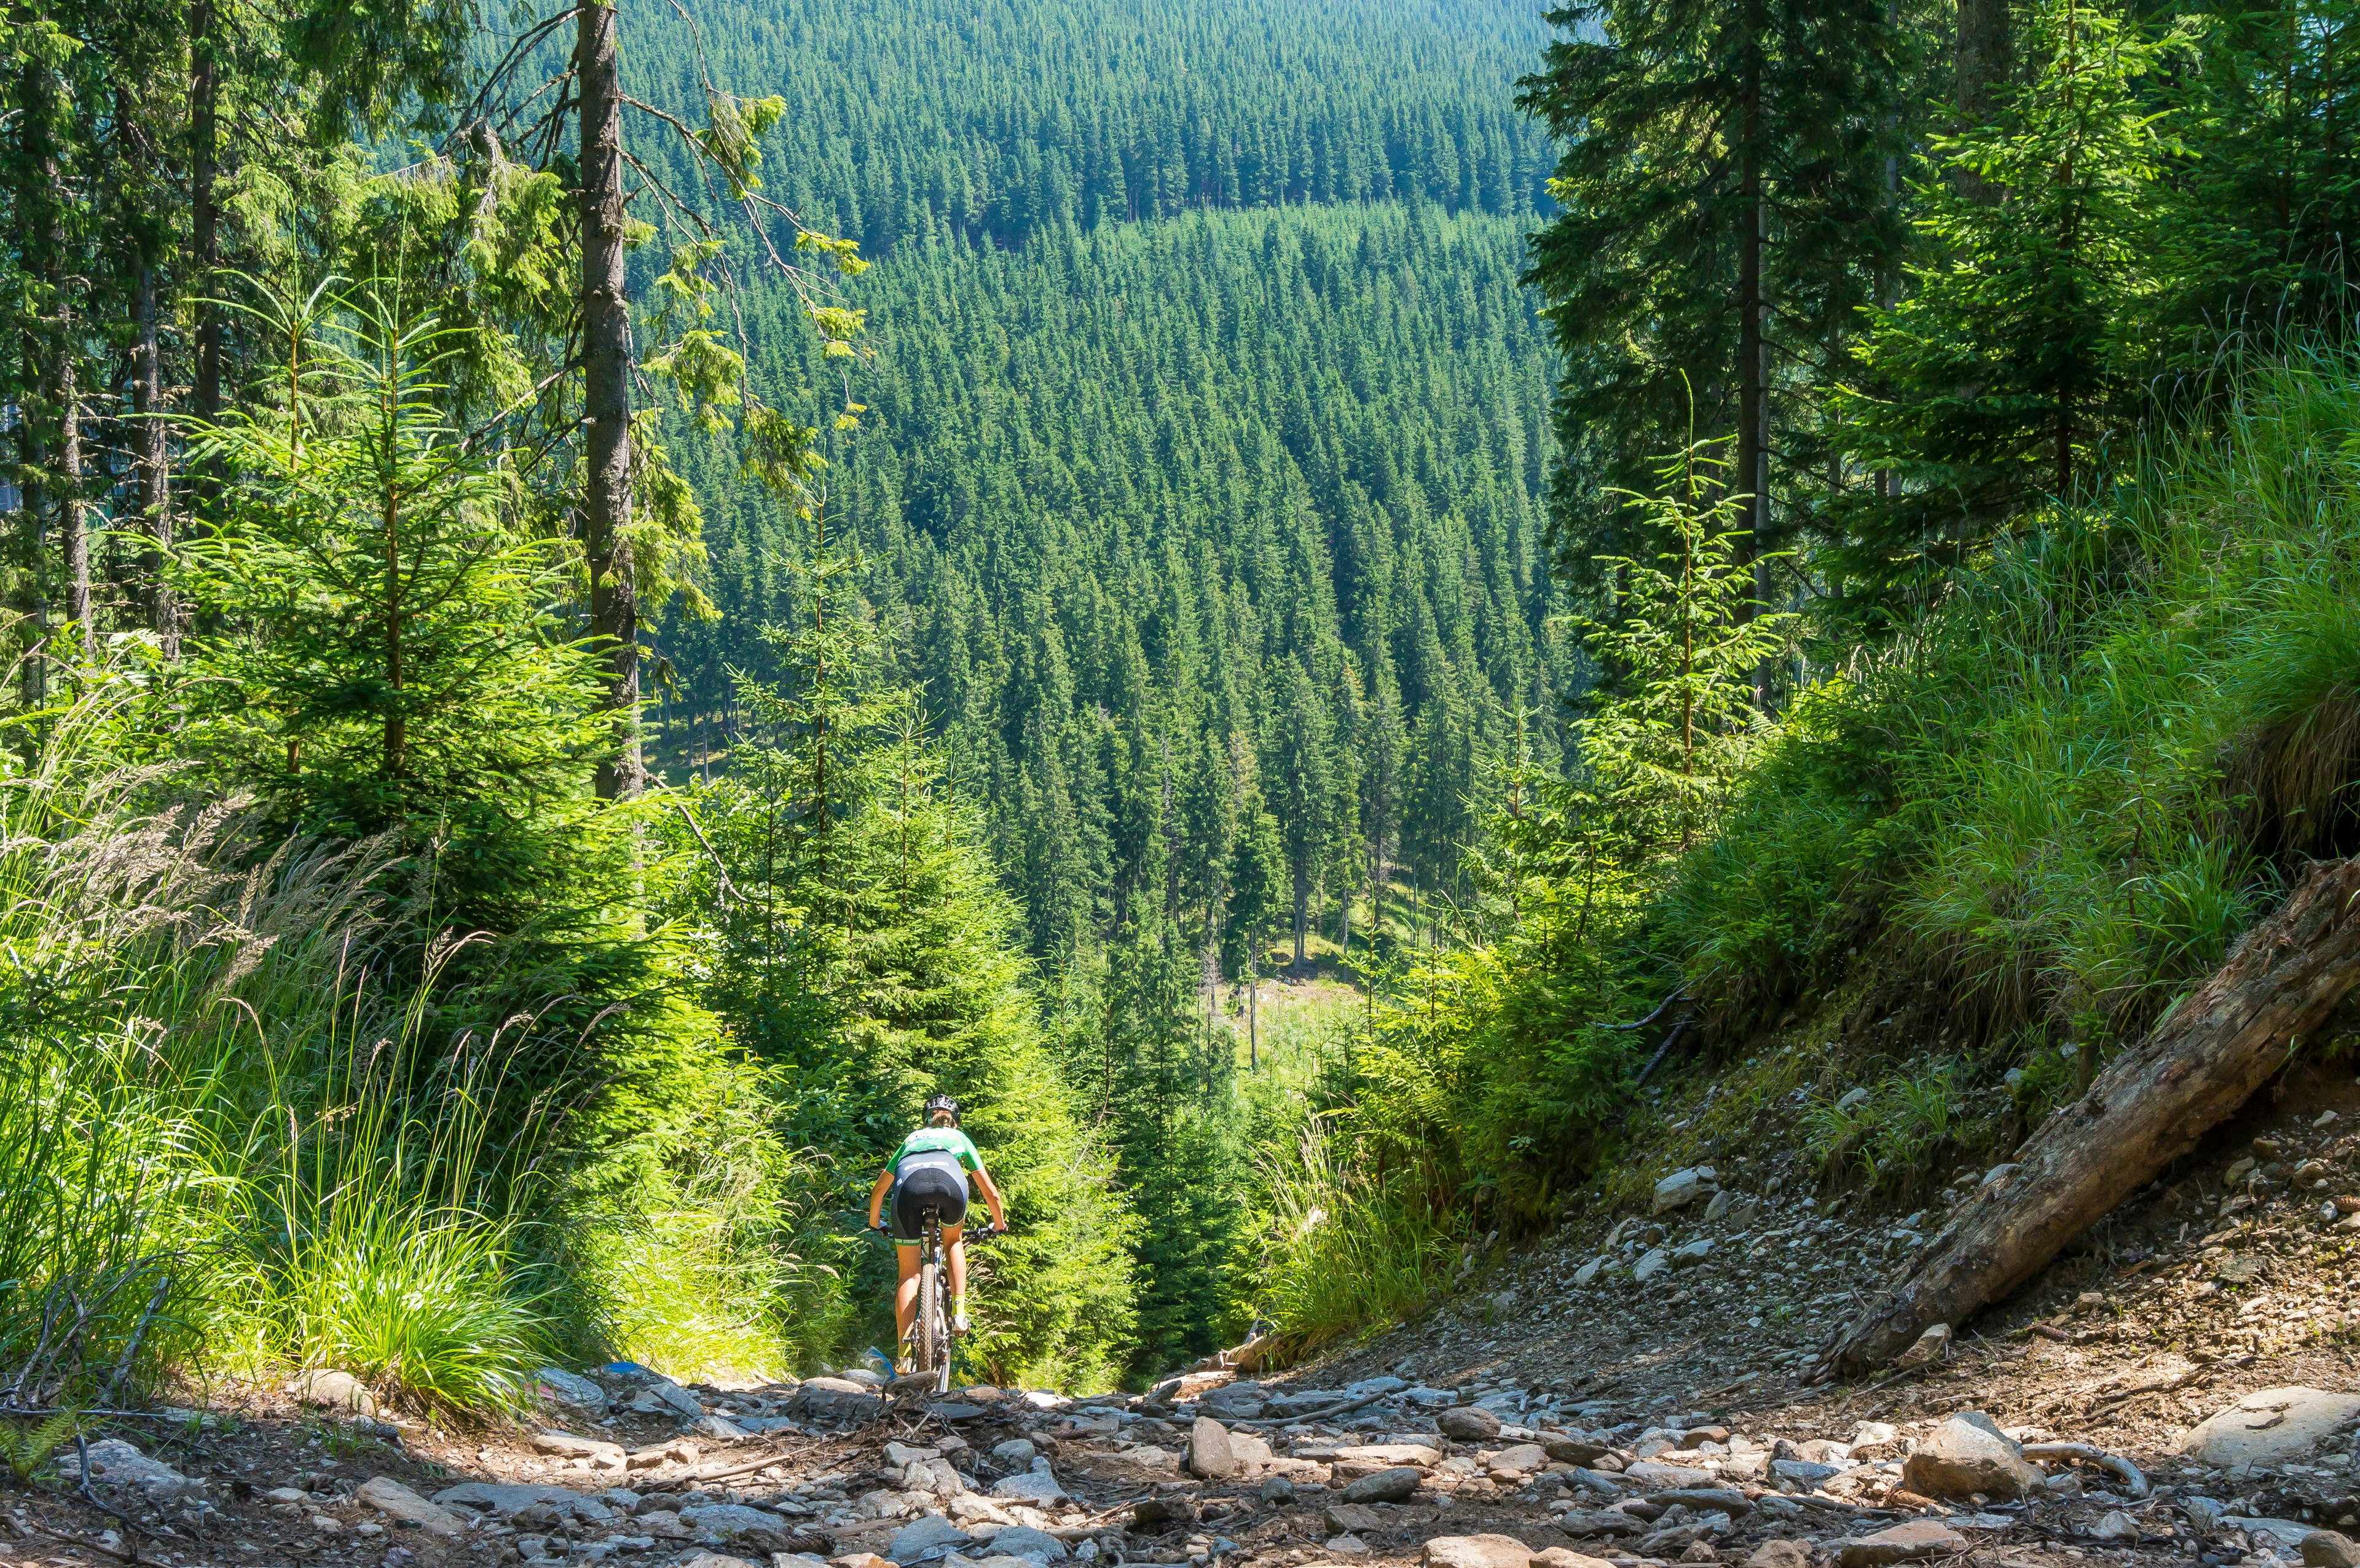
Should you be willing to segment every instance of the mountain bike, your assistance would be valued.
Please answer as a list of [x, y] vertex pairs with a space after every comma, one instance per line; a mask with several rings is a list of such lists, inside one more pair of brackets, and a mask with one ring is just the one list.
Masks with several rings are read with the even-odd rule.
[[[942, 1241], [941, 1212], [931, 1205], [921, 1211], [920, 1263], [917, 1295], [911, 1330], [911, 1377], [930, 1379], [936, 1393], [948, 1392], [957, 1349], [957, 1336], [948, 1311], [947, 1262]], [[963, 1237], [972, 1258], [974, 1249], [998, 1233], [984, 1229], [970, 1231]]]

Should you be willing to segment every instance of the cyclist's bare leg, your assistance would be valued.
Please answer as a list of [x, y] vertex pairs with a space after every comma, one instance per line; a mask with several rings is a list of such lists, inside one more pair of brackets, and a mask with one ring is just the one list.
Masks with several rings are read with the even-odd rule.
[[899, 1271], [895, 1300], [898, 1343], [904, 1345], [910, 1342], [917, 1296], [922, 1249], [919, 1246], [896, 1243], [894, 1247]]
[[947, 1279], [949, 1295], [955, 1299], [963, 1299], [966, 1287], [966, 1258], [963, 1241], [963, 1225], [946, 1225], [942, 1229], [945, 1254], [947, 1259]]

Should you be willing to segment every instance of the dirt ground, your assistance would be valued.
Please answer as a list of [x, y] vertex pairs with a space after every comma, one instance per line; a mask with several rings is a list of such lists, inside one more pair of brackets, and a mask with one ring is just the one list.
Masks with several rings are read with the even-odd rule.
[[[834, 1378], [725, 1390], [608, 1375], [609, 1413], [552, 1406], [536, 1424], [464, 1431], [306, 1407], [272, 1389], [214, 1396], [203, 1410], [113, 1420], [99, 1436], [126, 1441], [179, 1481], [78, 1488], [75, 1451], [31, 1486], [0, 1479], [0, 1564], [433, 1568], [463, 1563], [884, 1568], [883, 1563], [1027, 1568], [1094, 1561], [1271, 1568], [1360, 1563], [1460, 1568], [1588, 1568], [1588, 1562], [1879, 1568], [1894, 1561], [2049, 1568], [2332, 1562], [2309, 1530], [2360, 1527], [2349, 1418], [2300, 1452], [2234, 1470], [2198, 1465], [2180, 1452], [2200, 1421], [2265, 1388], [2356, 1389], [2354, 1247], [2360, 1243], [2360, 1083], [2322, 1066], [2289, 1078], [1926, 1367], [1835, 1388], [1802, 1380], [1819, 1347], [1940, 1227], [1939, 1211], [1885, 1216], [1818, 1196], [1794, 1159], [1751, 1158], [1745, 1182], [1700, 1181], [1694, 1200], [1659, 1212], [1579, 1213], [1531, 1250], [1477, 1258], [1462, 1294], [1426, 1320], [1260, 1383], [1216, 1373], [1139, 1396], [1070, 1401], [1050, 1391], [963, 1390], [946, 1402]], [[2078, 1443], [2136, 1465], [2138, 1486], [2104, 1463], [2053, 1457], [2031, 1497], [1928, 1497], [1903, 1475], [1948, 1418], [1971, 1410], [2021, 1443]], [[394, 1482], [437, 1520], [417, 1525], [375, 1501]], [[469, 1483], [554, 1490], [452, 1497]], [[1918, 1536], [1872, 1542], [1900, 1524]]]

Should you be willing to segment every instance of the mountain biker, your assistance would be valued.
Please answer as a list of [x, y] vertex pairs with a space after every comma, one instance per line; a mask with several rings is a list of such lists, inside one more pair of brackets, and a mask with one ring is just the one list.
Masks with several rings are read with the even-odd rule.
[[974, 1143], [958, 1128], [962, 1107], [955, 1098], [939, 1093], [925, 1103], [926, 1124], [908, 1135], [878, 1175], [871, 1193], [869, 1227], [883, 1230], [883, 1206], [890, 1190], [893, 1198], [893, 1236], [899, 1272], [895, 1306], [898, 1338], [904, 1350], [910, 1345], [916, 1301], [923, 1212], [931, 1206], [939, 1214], [948, 1268], [948, 1285], [954, 1329], [963, 1334], [969, 1325], [965, 1307], [966, 1274], [963, 1225], [968, 1198], [967, 1177], [971, 1172], [992, 1215], [994, 1235], [1007, 1230], [1004, 1202]]

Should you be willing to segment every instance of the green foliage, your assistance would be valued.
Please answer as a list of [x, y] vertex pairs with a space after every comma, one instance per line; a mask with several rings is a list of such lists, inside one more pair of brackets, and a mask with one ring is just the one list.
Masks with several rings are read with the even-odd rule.
[[781, 5], [729, 0], [695, 8], [700, 40], [661, 12], [633, 20], [642, 40], [626, 58], [636, 93], [676, 111], [704, 105], [705, 76], [765, 82], [793, 106], [773, 136], [769, 193], [814, 225], [857, 239], [871, 256], [953, 237], [1011, 248], [1060, 231], [1165, 218], [1191, 209], [1349, 204], [1417, 196], [1459, 210], [1517, 218], [1541, 205], [1549, 156], [1544, 136], [1513, 112], [1508, 87], [1544, 35], [1534, 13], [1491, 0], [1459, 0], [1415, 15], [1357, 0], [1297, 12], [1245, 0], [1191, 5], [1152, 0], [1086, 8], [1063, 0], [999, 0], [979, 8], [932, 3], [870, 16], [797, 0]]
[[[1053, 964], [1110, 937], [1146, 873], [1148, 831], [1169, 789], [1176, 808], [1166, 870], [1176, 919], [1216, 933], [1239, 928], [1234, 847], [1260, 801], [1288, 849], [1287, 916], [1300, 871], [1310, 931], [1340, 939], [1341, 895], [1377, 882], [1459, 890], [1459, 847], [1474, 839], [1484, 760], [1512, 744], [1514, 702], [1535, 710], [1528, 743], [1538, 756], [1562, 753], [1558, 697], [1582, 681], [1580, 653], [1558, 626], [1541, 533], [1547, 365], [1514, 283], [1520, 239], [1513, 223], [1393, 207], [1208, 215], [1042, 237], [1017, 253], [945, 243], [910, 250], [845, 287], [869, 313], [880, 358], [862, 371], [863, 431], [832, 438], [828, 525], [875, 615], [893, 686], [914, 687], [962, 791], [986, 807], [992, 854], [1023, 908], [1027, 947]], [[731, 670], [774, 680], [781, 655], [757, 628], [809, 624], [803, 524], [732, 485], [719, 453], [682, 455], [708, 514], [719, 624], [667, 623], [659, 639], [679, 678], [662, 753], [677, 779], [730, 745]], [[790, 300], [748, 295], [748, 330], [768, 342], [792, 331]], [[814, 354], [804, 384], [825, 387], [833, 375]]]
[[[2101, 1051], [2144, 1030], [2270, 900], [2285, 859], [2349, 831], [2352, 728], [2354, 474], [2341, 430], [2360, 403], [2351, 367], [2322, 359], [2250, 379], [2217, 430], [2160, 442], [2113, 507], [2072, 513], [2005, 551], [1891, 655], [1817, 692], [1772, 739], [1727, 808], [1722, 838], [1683, 863], [1660, 912], [1660, 931], [1702, 991], [1751, 997], [1742, 1015], [1759, 1017], [1815, 975], [1841, 967], [1858, 931], [1883, 924], [1910, 962], [1931, 964], [1974, 1028], [2016, 1040], [2022, 1028]], [[2039, 1098], [2037, 1052], [2027, 1061], [2027, 1104]]]
[[1253, 1315], [1278, 1327], [1297, 1355], [1314, 1351], [1334, 1341], [1421, 1315], [1448, 1286], [1450, 1263], [1459, 1254], [1448, 1215], [1425, 1211], [1412, 1200], [1340, 1162], [1336, 1135], [1316, 1116], [1306, 1121], [1295, 1145], [1270, 1149], [1259, 1161], [1259, 1250], [1242, 1259]]
[[1909, 297], [1875, 313], [1858, 374], [1875, 392], [1837, 395], [1851, 459], [1893, 475], [1886, 496], [1864, 498], [1841, 567], [1869, 593], [1967, 559], [2007, 519], [2027, 517], [2041, 495], [2071, 497], [2137, 414], [2141, 376], [2154, 366], [2155, 305], [2169, 281], [2167, 236], [2175, 209], [2161, 184], [2179, 145], [2151, 105], [2156, 84], [2189, 62], [2193, 38], [2179, 30], [2156, 38], [2089, 0], [2046, 0], [2031, 12], [2027, 50], [2043, 67], [1994, 122], [1935, 142], [1936, 178], [1919, 191], [1918, 229], [1928, 260], [1913, 269]]
[[4, 1464], [20, 1486], [28, 1483], [54, 1452], [75, 1435], [82, 1419], [82, 1411], [70, 1408], [58, 1410], [42, 1421], [0, 1419], [0, 1464]]
[[[851, 588], [847, 560], [826, 552], [815, 520], [807, 567], [810, 618], [773, 639], [789, 676], [779, 684], [745, 681], [739, 698], [754, 726], [726, 779], [694, 791], [678, 851], [688, 859], [680, 910], [697, 923], [706, 996], [772, 1073], [788, 1138], [824, 1155], [828, 1174], [802, 1217], [812, 1232], [851, 1233], [854, 1204], [932, 1093], [946, 1089], [969, 1107], [967, 1124], [1010, 1200], [1012, 1235], [979, 1269], [973, 1345], [1000, 1377], [1055, 1375], [1101, 1384], [1120, 1366], [1131, 1328], [1131, 1219], [1110, 1187], [1109, 1160], [1086, 1128], [1049, 1052], [1016, 940], [1016, 911], [983, 861], [975, 811], [948, 791], [939, 756], [912, 722], [910, 698], [877, 679], [873, 627]], [[890, 1306], [882, 1258], [859, 1262], [837, 1249], [864, 1305], [827, 1305], [828, 1327], [878, 1338], [877, 1312]]]
[[[1925, 6], [1863, 0], [1572, 0], [1548, 15], [1564, 33], [1522, 85], [1521, 103], [1553, 132], [1561, 148], [1549, 190], [1560, 210], [1534, 235], [1527, 282], [1536, 292], [1567, 367], [1553, 406], [1564, 467], [1557, 487], [1558, 569], [1577, 593], [1607, 593], [1604, 563], [1617, 557], [1650, 558], [1666, 544], [1654, 514], [1624, 505], [1626, 492], [1653, 493], [1663, 479], [1656, 455], [1734, 429], [1746, 415], [1746, 382], [1757, 382], [1769, 456], [1764, 474], [1738, 475], [1738, 489], [1761, 494], [1764, 534], [1780, 539], [1812, 522], [1828, 437], [1817, 387], [1841, 364], [1856, 315], [1896, 273], [1907, 234], [1888, 187], [1888, 161], [1908, 147], [1940, 20]], [[1764, 334], [1763, 361], [1742, 364], [1749, 326]]]
[[1610, 682], [1591, 694], [1590, 711], [1580, 725], [1581, 756], [1616, 823], [1627, 855], [1638, 859], [1665, 844], [1685, 851], [1711, 822], [1726, 789], [1743, 769], [1759, 717], [1753, 706], [1755, 673], [1779, 652], [1793, 615], [1769, 611], [1753, 599], [1753, 574], [1737, 561], [1745, 496], [1733, 493], [1714, 443], [1698, 443], [1668, 459], [1657, 471], [1657, 489], [1626, 497], [1646, 521], [1634, 528], [1640, 538], [1666, 538], [1671, 547], [1655, 561], [1603, 557], [1617, 591], [1614, 620], [1585, 622], [1585, 641]]
[[270, 789], [298, 829], [358, 837], [394, 827], [412, 836], [438, 829], [465, 841], [502, 835], [530, 800], [574, 786], [592, 735], [593, 658], [570, 643], [552, 607], [563, 580], [552, 545], [517, 527], [505, 466], [448, 425], [440, 405], [462, 334], [439, 320], [406, 321], [388, 291], [337, 295], [324, 283], [305, 300], [275, 299], [261, 324], [287, 346], [281, 408], [235, 413], [200, 440], [200, 458], [219, 463], [233, 480], [218, 526], [187, 548], [181, 591], [218, 610], [223, 631], [201, 641], [186, 684], [197, 730], [188, 740], [227, 759], [226, 772]]

